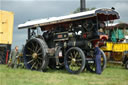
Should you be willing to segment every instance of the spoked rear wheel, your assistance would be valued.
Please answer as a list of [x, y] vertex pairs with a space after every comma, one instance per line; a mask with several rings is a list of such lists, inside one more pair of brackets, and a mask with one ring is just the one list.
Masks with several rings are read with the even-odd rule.
[[67, 51], [64, 59], [65, 65], [66, 70], [70, 73], [75, 74], [77, 74], [83, 71], [85, 66], [85, 57], [84, 53], [80, 48], [76, 47], [73, 47], [71, 48]]
[[48, 64], [47, 49], [48, 48], [45, 42], [44, 41], [44, 40], [38, 38], [34, 38], [34, 39], [29, 40], [25, 46], [24, 51], [24, 60], [26, 68], [33, 70], [45, 70]]
[[[106, 67], [107, 61], [106, 56], [102, 50], [100, 48], [101, 54], [101, 70], [103, 71]], [[95, 61], [94, 59], [94, 63], [92, 63], [88, 64], [88, 70], [91, 72], [95, 72], [96, 70], [96, 66]]]

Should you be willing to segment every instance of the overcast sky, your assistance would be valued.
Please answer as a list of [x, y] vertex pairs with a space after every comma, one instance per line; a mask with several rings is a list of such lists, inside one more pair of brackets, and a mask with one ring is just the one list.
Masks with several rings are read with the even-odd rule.
[[[14, 12], [14, 26], [13, 39], [13, 43], [12, 47], [13, 49], [15, 45], [17, 45], [21, 48], [22, 45], [24, 44], [27, 37], [27, 30], [18, 30], [17, 27], [18, 25], [27, 21], [28, 20], [39, 19], [41, 18], [54, 17], [71, 14], [72, 12], [73, 11], [80, 6], [80, 0], [0, 0], [0, 9]], [[115, 8], [120, 14], [120, 20], [117, 21], [120, 22], [124, 22], [128, 23], [128, 0], [86, 0], [86, 4], [87, 8], [93, 8], [91, 7], [102, 8], [108, 8], [115, 7]]]

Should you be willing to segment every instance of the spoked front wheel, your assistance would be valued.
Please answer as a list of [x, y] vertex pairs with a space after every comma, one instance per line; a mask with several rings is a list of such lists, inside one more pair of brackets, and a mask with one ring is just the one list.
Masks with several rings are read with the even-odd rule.
[[46, 68], [48, 64], [48, 62], [47, 51], [46, 51], [48, 47], [47, 46], [44, 41], [44, 40], [38, 38], [34, 38], [34, 39], [29, 40], [25, 46], [24, 51], [24, 62], [27, 69], [36, 70], [42, 70], [46, 69]]
[[66, 53], [65, 58], [64, 56], [65, 67], [68, 72], [73, 74], [77, 74], [83, 71], [85, 66], [85, 54], [84, 53], [80, 48], [76, 47], [73, 47], [69, 49]]

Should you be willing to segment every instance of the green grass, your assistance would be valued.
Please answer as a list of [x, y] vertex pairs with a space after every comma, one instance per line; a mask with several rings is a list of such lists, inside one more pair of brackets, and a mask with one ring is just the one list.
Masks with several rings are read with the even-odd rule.
[[63, 70], [54, 70], [48, 69], [48, 71], [46, 72], [30, 71], [31, 70], [21, 69], [16, 69], [6, 68], [8, 67], [4, 65], [0, 65], [0, 85], [128, 85], [128, 70], [127, 70], [120, 66], [109, 65], [109, 67], [107, 67], [101, 75], [93, 74], [95, 73], [86, 72], [86, 71], [77, 75], [73, 75], [68, 73], [67, 71]]

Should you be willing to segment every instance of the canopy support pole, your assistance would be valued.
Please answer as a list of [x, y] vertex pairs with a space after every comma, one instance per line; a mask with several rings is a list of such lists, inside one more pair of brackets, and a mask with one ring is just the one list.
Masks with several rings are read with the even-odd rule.
[[30, 28], [28, 28], [28, 41], [30, 38]]

